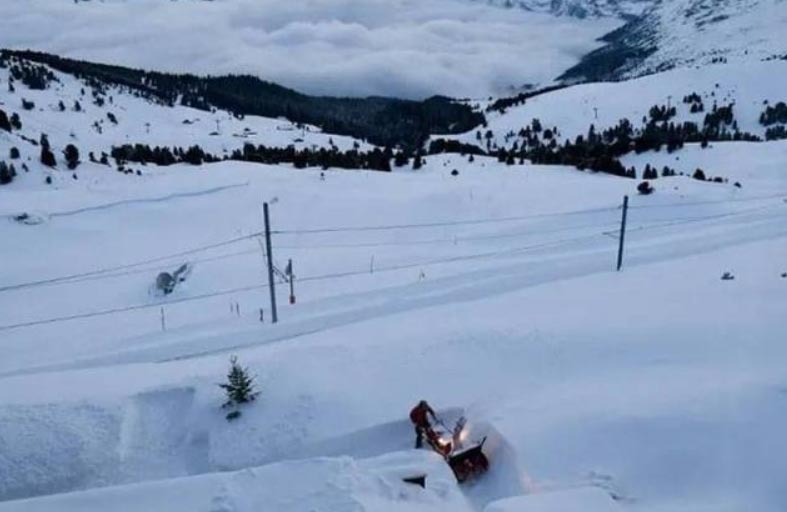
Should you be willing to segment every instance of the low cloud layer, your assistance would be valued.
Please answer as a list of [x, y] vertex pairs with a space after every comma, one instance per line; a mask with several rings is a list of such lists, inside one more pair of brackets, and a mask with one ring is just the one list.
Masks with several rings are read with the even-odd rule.
[[484, 2], [465, 0], [100, 0], [77, 3], [70, 0], [3, 0], [0, 4], [0, 46], [42, 50], [71, 57], [157, 70], [206, 74], [250, 73], [311, 94], [366, 96], [381, 95], [422, 98], [436, 93], [465, 98], [503, 93], [527, 83], [546, 83], [579, 60], [581, 56], [599, 45], [594, 40], [616, 26], [614, 21], [582, 21], [489, 6]]

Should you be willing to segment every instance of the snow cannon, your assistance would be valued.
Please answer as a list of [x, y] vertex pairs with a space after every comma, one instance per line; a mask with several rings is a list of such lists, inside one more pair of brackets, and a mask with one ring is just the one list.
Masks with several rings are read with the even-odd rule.
[[445, 430], [434, 428], [427, 431], [426, 439], [433, 450], [444, 458], [460, 483], [470, 480], [486, 472], [489, 467], [489, 461], [482, 449], [487, 438], [485, 437], [465, 447], [467, 434], [465, 417], [460, 417], [452, 430], [448, 430], [442, 422], [438, 422]]

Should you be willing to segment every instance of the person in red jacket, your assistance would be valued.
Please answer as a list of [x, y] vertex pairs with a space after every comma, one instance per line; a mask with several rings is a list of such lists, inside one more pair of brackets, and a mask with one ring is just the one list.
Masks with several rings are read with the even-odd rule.
[[410, 418], [415, 427], [416, 437], [415, 448], [421, 448], [423, 444], [423, 436], [427, 434], [431, 429], [431, 425], [427, 416], [431, 416], [433, 420], [437, 419], [434, 411], [425, 400], [421, 400], [410, 412]]

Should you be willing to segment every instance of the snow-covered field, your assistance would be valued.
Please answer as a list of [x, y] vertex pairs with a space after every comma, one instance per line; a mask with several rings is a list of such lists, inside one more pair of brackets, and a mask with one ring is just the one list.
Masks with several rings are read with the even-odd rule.
[[[3, 222], [4, 283], [11, 285], [112, 268], [116, 270], [0, 292], [3, 326], [138, 306], [144, 309], [2, 330], [2, 496], [10, 498], [267, 465], [303, 453], [371, 456], [407, 448], [412, 436], [403, 419], [410, 404], [423, 396], [439, 405], [466, 408], [472, 423], [491, 423], [504, 442], [487, 480], [464, 490], [475, 507], [509, 495], [585, 486], [607, 488], [623, 506], [648, 510], [673, 505], [727, 504], [731, 510], [757, 499], [761, 510], [779, 510], [785, 468], [776, 448], [784, 421], [782, 322], [787, 204], [776, 194], [787, 189], [779, 170], [762, 166], [763, 188], [754, 177], [743, 190], [680, 178], [660, 179], [657, 195], [631, 200], [625, 272], [614, 273], [619, 199], [634, 188], [631, 181], [555, 168], [506, 166], [482, 158], [471, 165], [451, 156], [430, 158], [423, 172], [373, 173], [331, 172], [323, 182], [317, 172], [225, 163], [199, 170], [171, 168], [130, 184], [102, 168], [81, 171], [90, 176], [65, 190], [1, 190], [4, 215], [35, 209], [47, 222], [33, 226]], [[280, 264], [291, 257], [295, 263], [297, 305], [287, 305], [286, 286], [279, 286], [280, 324], [259, 323], [258, 308], [268, 309], [261, 252], [254, 237], [213, 249], [131, 267], [127, 265], [259, 232], [261, 201], [271, 201], [275, 231], [395, 226], [378, 230], [274, 235], [274, 259]], [[258, 375], [263, 394], [236, 424], [224, 421], [218, 387], [231, 352]], [[193, 261], [191, 278], [166, 300], [148, 295], [157, 271]], [[54, 497], [46, 502], [8, 502], [8, 510], [67, 506]], [[113, 493], [92, 493], [69, 500], [112, 500]], [[395, 426], [374, 435], [362, 431], [392, 422]], [[231, 301], [240, 304], [240, 318], [229, 312]], [[734, 272], [736, 281], [720, 281], [724, 271]], [[165, 307], [166, 333], [160, 325], [160, 306]]]
[[[32, 147], [22, 151], [32, 168], [0, 192], [0, 471], [0, 511], [123, 510], [242, 511], [261, 510], [400, 511], [782, 511], [787, 504], [784, 430], [787, 425], [787, 385], [783, 319], [787, 306], [787, 141], [764, 143], [713, 143], [705, 150], [689, 145], [678, 152], [632, 155], [626, 165], [665, 164], [688, 173], [697, 165], [729, 178], [731, 183], [707, 183], [680, 176], [655, 180], [656, 194], [636, 196], [635, 181], [554, 166], [504, 165], [491, 158], [433, 154], [419, 172], [406, 167], [389, 173], [307, 169], [228, 162], [199, 166], [145, 167], [142, 176], [128, 176], [86, 161], [78, 168], [78, 181], [65, 171], [53, 171], [55, 186], [46, 186]], [[591, 110], [581, 106], [591, 94], [599, 100], [599, 127], [624, 115], [635, 119], [652, 104], [693, 92], [735, 97], [743, 129], [752, 128], [763, 99], [780, 100], [764, 79], [782, 69], [772, 62], [715, 86], [715, 78], [665, 73], [660, 94], [653, 76], [631, 84], [586, 85], [542, 96], [489, 121], [496, 134], [536, 117], [568, 134], [585, 132]], [[487, 436], [491, 470], [476, 482], [459, 486], [439, 457], [411, 450], [414, 435], [406, 413], [422, 397], [448, 415], [467, 415], [472, 439]], [[229, 137], [205, 135], [221, 112], [190, 126], [179, 122], [189, 109], [162, 110], [118, 96], [117, 106], [129, 105], [115, 136], [147, 136], [146, 119], [156, 117], [150, 143], [197, 140], [221, 148]], [[288, 304], [288, 285], [277, 283], [280, 323], [272, 325], [261, 240], [261, 203], [270, 203], [275, 266], [294, 262], [296, 304]], [[261, 394], [234, 422], [225, 421], [220, 388], [232, 354], [255, 374]], [[290, 143], [283, 121], [245, 118], [227, 134], [252, 124], [259, 142]], [[157, 275], [188, 262], [194, 266], [189, 278], [165, 298], [151, 292]], [[29, 114], [31, 138], [51, 118], [53, 146], [68, 143], [56, 136], [78, 113]], [[622, 196], [630, 196], [623, 272], [615, 272]], [[115, 143], [108, 133], [77, 132], [80, 146], [102, 148]], [[425, 490], [401, 482], [401, 477], [427, 473]], [[308, 143], [323, 144], [330, 135], [307, 131]], [[3, 134], [1, 153], [19, 140]], [[24, 212], [38, 224], [15, 219]], [[42, 108], [56, 99], [37, 98]]]

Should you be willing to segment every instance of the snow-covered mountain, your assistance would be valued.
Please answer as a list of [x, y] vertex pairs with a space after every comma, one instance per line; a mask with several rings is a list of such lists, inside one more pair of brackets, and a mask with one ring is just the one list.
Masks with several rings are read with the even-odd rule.
[[[0, 52], [0, 512], [527, 512], [785, 511], [787, 485], [784, 314], [787, 307], [787, 66], [781, 30], [787, 0], [669, 0], [607, 37], [610, 46], [586, 58], [584, 74], [621, 80], [558, 85], [495, 99], [339, 98], [335, 83], [326, 85], [334, 96], [311, 96], [250, 76], [222, 76], [221, 56], [240, 52], [271, 70], [283, 63], [255, 52], [273, 41], [302, 70], [339, 48], [338, 62], [375, 50], [373, 84], [326, 65], [326, 72], [366, 87], [432, 72], [406, 47], [407, 76], [372, 33], [398, 50], [430, 33], [429, 46], [458, 75], [510, 85], [518, 75], [492, 76], [532, 58], [538, 46], [516, 46], [530, 38], [548, 47], [583, 25], [590, 31], [566, 43], [573, 63], [588, 50], [591, 32], [606, 33], [650, 3], [644, 0], [495, 0], [507, 10], [473, 0], [215, 0], [97, 0], [77, 5], [68, 0], [0, 1], [0, 32], [13, 31], [14, 45], [79, 47], [107, 51], [78, 61], [32, 52]], [[490, 471], [462, 483], [440, 452], [414, 449], [410, 408], [421, 399], [429, 399], [446, 431], [463, 415], [466, 427], [450, 440], [454, 455], [480, 443]], [[195, 64], [183, 56], [197, 55], [212, 77], [151, 71], [171, 39], [170, 62]], [[229, 403], [224, 379], [237, 382], [236, 361], [250, 378], [255, 400]], [[545, 77], [564, 64], [539, 54], [533, 63]], [[446, 44], [472, 33], [484, 51]], [[116, 23], [136, 8], [144, 20]], [[202, 55], [206, 45], [221, 45], [226, 53]], [[283, 24], [266, 7], [282, 9]], [[162, 276], [178, 286], [163, 291]], [[326, 46], [315, 54], [314, 36]]]
[[661, 2], [641, 17], [604, 37], [607, 45], [591, 53], [578, 65], [564, 75], [565, 79], [621, 79], [687, 65], [706, 64], [737, 60], [757, 60], [787, 55], [787, 36], [784, 31], [787, 21], [787, 3], [783, 0], [671, 0]]
[[631, 18], [640, 16], [649, 8], [655, 4], [657, 0], [485, 0], [491, 4], [511, 8], [516, 7], [530, 11], [551, 14], [561, 16], [571, 16], [579, 18], [596, 17], [616, 17]]

